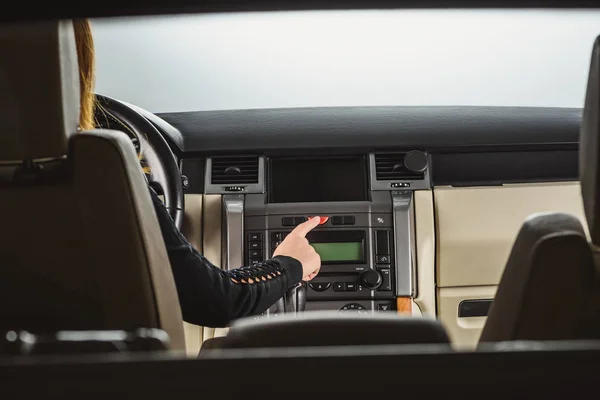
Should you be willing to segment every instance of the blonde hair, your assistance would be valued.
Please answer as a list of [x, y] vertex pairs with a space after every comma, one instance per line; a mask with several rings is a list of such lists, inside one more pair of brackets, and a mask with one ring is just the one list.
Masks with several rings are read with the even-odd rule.
[[80, 116], [79, 123], [81, 130], [90, 130], [96, 127], [94, 116], [95, 100], [94, 90], [95, 82], [95, 55], [94, 42], [89, 21], [86, 19], [75, 19], [73, 23], [75, 35], [80, 79]]
[[[77, 54], [79, 70], [80, 92], [80, 111], [79, 126], [81, 130], [88, 130], [95, 129], [97, 125], [94, 114], [94, 110], [98, 106], [94, 92], [95, 82], [95, 50], [91, 27], [88, 19], [74, 19], [73, 24], [76, 43]], [[150, 174], [150, 169], [145, 158], [142, 153], [138, 153], [138, 158], [141, 164], [142, 169], [145, 174]]]

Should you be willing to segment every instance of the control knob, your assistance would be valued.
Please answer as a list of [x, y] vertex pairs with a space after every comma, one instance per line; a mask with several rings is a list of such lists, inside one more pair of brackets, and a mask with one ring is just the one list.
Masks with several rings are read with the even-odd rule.
[[404, 162], [406, 168], [411, 171], [421, 173], [426, 170], [428, 165], [428, 161], [426, 153], [416, 150], [414, 150], [409, 152], [405, 155]]
[[369, 289], [377, 289], [382, 283], [382, 278], [381, 274], [377, 271], [372, 269], [370, 269], [363, 273], [361, 277], [361, 281], [364, 286]]

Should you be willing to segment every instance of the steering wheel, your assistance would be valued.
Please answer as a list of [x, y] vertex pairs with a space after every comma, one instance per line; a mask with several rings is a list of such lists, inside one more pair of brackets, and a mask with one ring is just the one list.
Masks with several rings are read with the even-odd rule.
[[184, 198], [182, 181], [177, 159], [165, 139], [157, 128], [139, 112], [130, 106], [120, 101], [100, 94], [96, 94], [95, 120], [98, 128], [118, 130], [124, 132], [132, 139], [140, 160], [141, 167], [145, 170], [149, 185], [160, 195], [164, 197], [165, 206], [177, 227], [180, 228], [183, 220]]

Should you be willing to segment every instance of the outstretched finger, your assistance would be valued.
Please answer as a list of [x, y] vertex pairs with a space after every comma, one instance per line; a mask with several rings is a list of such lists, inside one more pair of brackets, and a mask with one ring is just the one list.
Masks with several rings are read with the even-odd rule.
[[318, 226], [320, 222], [320, 217], [317, 216], [309, 219], [306, 221], [298, 225], [290, 234], [290, 235], [294, 235], [302, 237], [305, 237], [310, 231]]

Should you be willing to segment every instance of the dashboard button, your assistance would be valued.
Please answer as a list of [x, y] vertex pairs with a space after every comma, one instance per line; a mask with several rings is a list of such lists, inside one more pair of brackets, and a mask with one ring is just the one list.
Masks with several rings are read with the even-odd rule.
[[[325, 216], [320, 216], [319, 219], [320, 217], [319, 225], [322, 225], [326, 223], [329, 219], [329, 217]], [[308, 219], [314, 218], [314, 216], [309, 216]]]
[[356, 312], [359, 314], [365, 314], [369, 313], [369, 312], [366, 307], [360, 304], [355, 303], [351, 303], [345, 305], [341, 307], [339, 311], [342, 312]]
[[343, 225], [343, 217], [341, 216], [333, 216], [331, 220], [332, 225]]
[[377, 305], [377, 310], [380, 311], [391, 311], [391, 304], [387, 303], [380, 303], [378, 304]]
[[292, 217], [283, 217], [282, 220], [282, 226], [294, 226], [295, 224], [295, 219]]
[[262, 249], [262, 242], [249, 242], [248, 247], [249, 250], [258, 250]]
[[341, 292], [345, 291], [345, 283], [341, 282], [335, 282], [333, 286], [333, 290], [336, 292]]
[[346, 283], [345, 287], [345, 291], [356, 291], [357, 289], [357, 284], [355, 283]]
[[375, 233], [375, 242], [376, 253], [379, 255], [390, 255], [390, 241], [389, 239], [390, 235], [390, 231], [386, 230], [376, 230]]
[[250, 250], [248, 254], [249, 254], [249, 258], [260, 258], [261, 256], [261, 252], [258, 250]]
[[262, 233], [258, 232], [253, 232], [255, 233], [249, 233], [248, 236], [248, 240], [251, 241], [262, 241]]
[[382, 281], [381, 286], [376, 290], [381, 291], [390, 291], [392, 290], [391, 281], [391, 272], [389, 268], [385, 268], [387, 269], [380, 269], [379, 271], [382, 277]]
[[305, 217], [294, 217], [294, 226], [296, 226], [308, 220], [307, 219], [306, 217]]
[[279, 241], [283, 240], [283, 233], [281, 232], [273, 232], [271, 235], [271, 240], [274, 241]]
[[355, 216], [343, 216], [343, 225], [354, 225], [355, 223]]
[[392, 215], [390, 214], [372, 214], [371, 217], [371, 224], [375, 227], [392, 227], [393, 225], [392, 219]]
[[379, 264], [390, 264], [390, 256], [388, 255], [378, 255], [377, 258], [376, 263]]
[[312, 282], [308, 284], [314, 291], [321, 292], [325, 291], [331, 287], [331, 283], [329, 282]]

